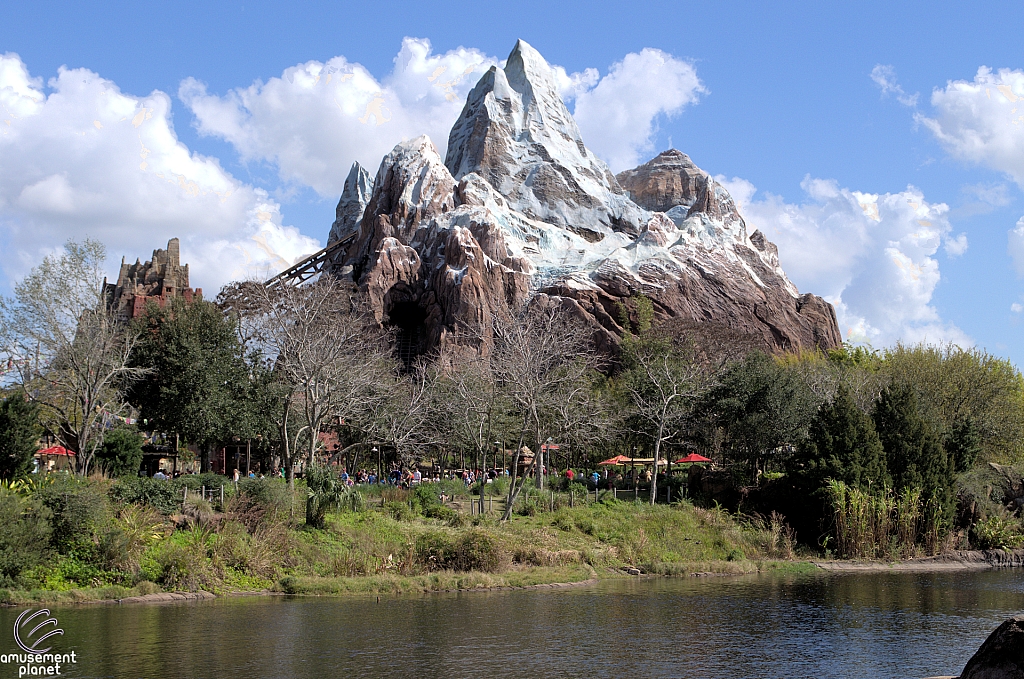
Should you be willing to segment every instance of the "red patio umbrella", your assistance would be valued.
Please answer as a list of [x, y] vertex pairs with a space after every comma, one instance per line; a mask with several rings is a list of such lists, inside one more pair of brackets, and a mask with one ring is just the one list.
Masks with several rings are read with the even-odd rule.
[[631, 458], [622, 455], [618, 455], [614, 457], [600, 462], [599, 461], [598, 465], [609, 466], [617, 466], [631, 461]]
[[674, 464], [698, 463], [702, 463], [711, 462], [712, 460], [696, 453], [690, 453], [690, 454], [682, 458], [675, 461]]
[[68, 450], [62, 446], [58, 445], [37, 451], [36, 455], [43, 456], [75, 456], [76, 453]]

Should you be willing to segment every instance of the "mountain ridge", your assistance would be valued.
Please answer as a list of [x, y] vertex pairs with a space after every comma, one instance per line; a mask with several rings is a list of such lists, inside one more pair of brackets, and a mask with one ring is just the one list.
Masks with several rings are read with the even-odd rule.
[[530, 303], [559, 306], [593, 329], [598, 344], [613, 349], [623, 331], [617, 320], [619, 305], [637, 294], [651, 298], [659, 315], [718, 325], [750, 335], [767, 349], [833, 348], [842, 342], [833, 307], [815, 294], [800, 294], [781, 268], [776, 248], [756, 229], [751, 235], [729, 192], [675, 148], [617, 176], [585, 145], [574, 120], [558, 94], [551, 68], [537, 51], [520, 39], [503, 67], [492, 66], [475, 85], [451, 131], [444, 161], [428, 137], [400, 142], [383, 160], [373, 180], [358, 164], [353, 165], [340, 200], [330, 239], [356, 231], [355, 239], [333, 263], [330, 272], [353, 281], [367, 293], [378, 321], [397, 326], [417, 354], [447, 342], [463, 342], [468, 327], [478, 338], [476, 350], [488, 350], [490, 319], [499, 305]]

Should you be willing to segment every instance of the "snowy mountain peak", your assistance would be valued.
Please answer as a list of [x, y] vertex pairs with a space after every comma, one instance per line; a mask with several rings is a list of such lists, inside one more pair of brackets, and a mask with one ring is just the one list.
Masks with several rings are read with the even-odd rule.
[[540, 54], [526, 42], [520, 40], [509, 56], [504, 69], [493, 67], [484, 75], [470, 93], [463, 111], [451, 130], [445, 164], [456, 180], [475, 171], [509, 201], [511, 207], [529, 217], [583, 233], [588, 240], [597, 241], [617, 230], [637, 236], [650, 216], [626, 197], [606, 165], [586, 148], [575, 122], [559, 96], [553, 71]]
[[331, 268], [366, 290], [377, 319], [404, 328], [422, 317], [418, 351], [428, 351], [473, 327], [482, 339], [476, 350], [486, 351], [491, 316], [501, 304], [557, 304], [594, 330], [598, 346], [614, 347], [622, 330], [616, 319], [619, 306], [638, 294], [652, 298], [658, 315], [717, 325], [752, 336], [768, 349], [837, 346], [841, 341], [833, 308], [818, 296], [799, 293], [779, 265], [777, 249], [759, 232], [750, 233], [727, 189], [680, 151], [669, 149], [641, 166], [613, 176], [606, 165], [586, 148], [576, 123], [559, 96], [554, 72], [538, 51], [520, 39], [503, 67], [491, 67], [474, 86], [451, 132], [444, 163], [429, 138], [421, 137], [398, 144], [382, 161], [373, 183], [363, 168], [353, 165], [339, 205], [332, 240], [351, 229], [350, 212], [364, 206], [356, 237]]
[[373, 189], [373, 181], [370, 175], [358, 162], [354, 162], [344, 184], [343, 191], [336, 209], [336, 219], [332, 226], [328, 239], [328, 243], [333, 243], [346, 237], [358, 229], [360, 221]]

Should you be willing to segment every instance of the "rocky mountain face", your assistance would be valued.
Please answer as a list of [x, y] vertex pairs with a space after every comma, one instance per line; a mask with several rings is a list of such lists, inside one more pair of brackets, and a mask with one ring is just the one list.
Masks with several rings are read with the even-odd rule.
[[354, 162], [343, 186], [343, 192], [336, 209], [336, 219], [332, 226], [328, 238], [328, 244], [341, 240], [358, 230], [366, 206], [369, 201], [373, 187], [373, 181], [369, 174], [359, 163]]
[[356, 163], [345, 184], [329, 240], [335, 242], [356, 231], [354, 240], [332, 265], [331, 273], [352, 280], [367, 292], [378, 321], [396, 326], [407, 351], [414, 355], [453, 340], [486, 351], [491, 317], [498, 305], [529, 303], [558, 306], [592, 329], [599, 344], [613, 349], [623, 331], [618, 322], [620, 303], [640, 294], [652, 299], [659, 316], [713, 324], [753, 336], [769, 350], [838, 346], [842, 342], [832, 306], [817, 296], [798, 293], [779, 265], [777, 249], [758, 230], [750, 234], [728, 191], [679, 151], [669, 150], [640, 167], [613, 176], [605, 164], [586, 148], [575, 122], [558, 95], [551, 69], [536, 50], [519, 40], [503, 68], [492, 67], [475, 86], [451, 132], [445, 161], [426, 136], [399, 144], [383, 160], [374, 180]]

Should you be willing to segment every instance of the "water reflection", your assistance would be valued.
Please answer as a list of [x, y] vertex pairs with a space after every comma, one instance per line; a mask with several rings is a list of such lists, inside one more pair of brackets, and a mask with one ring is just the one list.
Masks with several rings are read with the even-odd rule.
[[[534, 677], [917, 677], [957, 673], [988, 633], [1007, 616], [1024, 611], [1024, 572], [989, 571], [978, 573], [789, 576], [619, 581], [570, 590], [474, 593], [401, 597], [326, 599], [251, 597], [176, 605], [67, 607], [53, 610], [66, 633], [54, 650], [77, 650], [79, 663], [66, 677], [238, 677], [313, 678], [367, 676], [438, 678], [521, 676]], [[0, 610], [0, 629], [10, 629], [20, 608]], [[14, 642], [7, 632], [0, 651], [13, 652]], [[0, 671], [18, 676], [10, 664]]]

